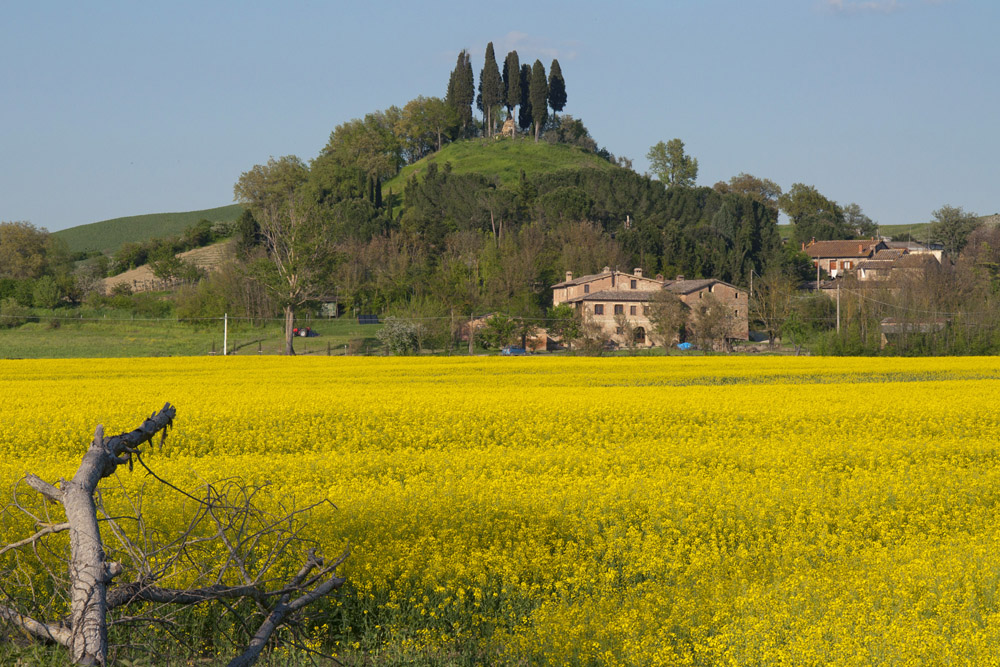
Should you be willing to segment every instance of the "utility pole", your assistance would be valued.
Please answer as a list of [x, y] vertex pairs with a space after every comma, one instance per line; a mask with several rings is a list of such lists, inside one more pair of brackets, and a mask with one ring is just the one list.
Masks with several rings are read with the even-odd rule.
[[470, 313], [469, 328], [469, 354], [471, 357], [474, 353], [474, 327], [473, 329], [474, 314]]
[[840, 304], [841, 288], [839, 280], [837, 286], [837, 311], [836, 331], [839, 336], [840, 330], [840, 319], [841, 321], [840, 312]]
[[228, 355], [228, 313], [224, 313], [224, 336], [223, 355], [226, 356]]

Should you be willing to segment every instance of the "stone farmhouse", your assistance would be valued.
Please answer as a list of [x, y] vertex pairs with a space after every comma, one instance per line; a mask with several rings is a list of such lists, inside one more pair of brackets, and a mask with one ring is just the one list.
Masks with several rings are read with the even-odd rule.
[[863, 260], [871, 259], [880, 251], [889, 248], [883, 240], [838, 240], [818, 241], [814, 239], [808, 244], [803, 244], [802, 249], [813, 261], [815, 266], [829, 273], [830, 277], [835, 278], [857, 269], [858, 264]]
[[651, 335], [653, 328], [649, 316], [650, 299], [658, 290], [666, 289], [677, 295], [690, 310], [692, 318], [707, 294], [712, 294], [723, 306], [732, 310], [730, 320], [732, 324], [728, 337], [732, 340], [748, 340], [748, 292], [717, 279], [686, 280], [682, 275], [670, 281], [659, 275], [653, 278], [643, 276], [642, 269], [636, 268], [631, 274], [604, 267], [600, 273], [574, 278], [572, 272], [567, 272], [565, 280], [553, 286], [553, 305], [570, 304], [585, 319], [598, 324], [606, 337], [620, 345], [626, 343], [619, 321], [622, 316], [633, 326], [634, 343], [648, 347], [656, 344]]

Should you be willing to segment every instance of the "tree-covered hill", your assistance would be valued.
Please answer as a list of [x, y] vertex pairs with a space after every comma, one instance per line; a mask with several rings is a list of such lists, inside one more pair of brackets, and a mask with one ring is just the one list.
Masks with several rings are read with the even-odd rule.
[[243, 212], [243, 206], [236, 204], [198, 211], [150, 214], [122, 217], [78, 226], [55, 232], [54, 236], [63, 240], [72, 252], [81, 252], [98, 251], [106, 253], [113, 253], [126, 243], [133, 243], [179, 235], [188, 228], [202, 220], [208, 220], [212, 222], [235, 222]]

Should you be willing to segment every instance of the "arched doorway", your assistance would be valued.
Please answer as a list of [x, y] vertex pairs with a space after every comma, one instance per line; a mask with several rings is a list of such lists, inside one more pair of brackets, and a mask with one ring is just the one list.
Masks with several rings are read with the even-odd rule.
[[634, 333], [634, 342], [638, 344], [645, 344], [646, 340], [646, 333], [644, 327], [639, 326], [635, 328]]

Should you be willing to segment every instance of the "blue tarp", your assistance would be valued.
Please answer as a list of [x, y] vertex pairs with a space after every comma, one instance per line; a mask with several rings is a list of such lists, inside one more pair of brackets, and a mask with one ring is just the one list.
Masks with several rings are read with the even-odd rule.
[[680, 350], [690, 350], [694, 347], [693, 346], [690, 342], [685, 342], [678, 344], [677, 347]]

